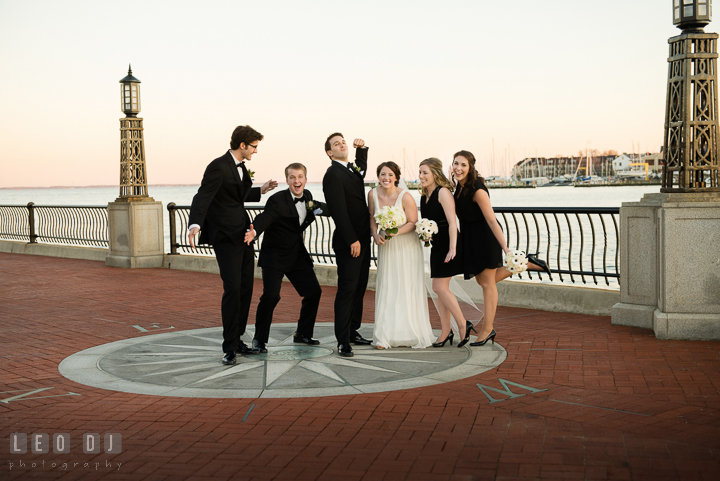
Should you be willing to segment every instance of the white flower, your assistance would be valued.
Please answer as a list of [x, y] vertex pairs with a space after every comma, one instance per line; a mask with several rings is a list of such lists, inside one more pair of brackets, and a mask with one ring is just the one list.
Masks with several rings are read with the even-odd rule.
[[509, 252], [504, 256], [503, 260], [503, 264], [509, 272], [514, 273], [518, 273], [523, 272], [527, 270], [527, 259], [524, 252], [518, 250], [514, 250]]

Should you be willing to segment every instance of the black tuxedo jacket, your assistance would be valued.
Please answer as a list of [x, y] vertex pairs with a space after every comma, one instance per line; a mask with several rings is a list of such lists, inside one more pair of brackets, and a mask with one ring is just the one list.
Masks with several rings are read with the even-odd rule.
[[356, 241], [363, 243], [370, 237], [369, 216], [368, 206], [366, 200], [364, 185], [364, 180], [367, 168], [367, 156], [368, 148], [356, 149], [355, 165], [364, 173], [352, 171], [336, 161], [332, 161], [323, 178], [323, 189], [326, 201], [336, 227], [333, 237], [333, 246], [335, 250], [348, 247]]
[[261, 197], [260, 187], [252, 188], [252, 180], [244, 164], [240, 167], [243, 171], [243, 180], [241, 180], [233, 157], [229, 151], [222, 156], [212, 161], [206, 169], [199, 189], [192, 202], [189, 218], [189, 225], [198, 224], [201, 231], [199, 243], [204, 244], [212, 244], [225, 239], [237, 244], [244, 242], [244, 236], [250, 224], [250, 220], [244, 206], [244, 201], [259, 202]]
[[[303, 241], [303, 231], [315, 220], [314, 209], [307, 209], [306, 219], [300, 225], [298, 212], [294, 202], [294, 197], [289, 190], [284, 190], [273, 195], [268, 199], [263, 212], [257, 215], [253, 221], [253, 225], [257, 236], [264, 232], [265, 234], [261, 245], [258, 263], [258, 267], [267, 267], [282, 270], [288, 270], [301, 261], [308, 261], [310, 266], [314, 265]], [[312, 194], [306, 189], [303, 193], [303, 202], [313, 201]], [[323, 211], [321, 215], [325, 215], [327, 208], [326, 204], [319, 202], [315, 202]]]

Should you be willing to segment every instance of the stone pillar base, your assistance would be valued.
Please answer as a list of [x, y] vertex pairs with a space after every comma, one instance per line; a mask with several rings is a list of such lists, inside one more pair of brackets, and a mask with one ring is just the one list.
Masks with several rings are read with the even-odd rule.
[[611, 324], [614, 325], [634, 327], [649, 329], [653, 329], [655, 306], [650, 306], [622, 303], [615, 304], [612, 308], [612, 317]]
[[108, 255], [105, 259], [105, 266], [125, 268], [156, 268], [163, 267], [163, 255], [157, 256], [118, 256]]
[[109, 254], [106, 258], [106, 265], [114, 267], [131, 268], [143, 268], [162, 267], [164, 256], [164, 237], [162, 203], [147, 199], [141, 201], [119, 202], [112, 202], [108, 204], [109, 237], [110, 241]]
[[696, 340], [715, 341], [720, 340], [720, 315], [716, 314], [680, 313], [664, 313], [659, 309], [655, 309], [653, 317], [653, 329], [658, 339], [691, 340]]

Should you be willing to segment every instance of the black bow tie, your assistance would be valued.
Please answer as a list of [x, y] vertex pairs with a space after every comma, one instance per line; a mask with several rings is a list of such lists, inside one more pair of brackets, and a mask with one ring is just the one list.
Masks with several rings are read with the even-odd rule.
[[294, 198], [294, 203], [296, 204], [300, 202], [303, 202], [304, 198], [302, 197], [298, 198]]
[[244, 164], [244, 162], [240, 162], [236, 164], [236, 166], [237, 168], [241, 168]]
[[355, 170], [354, 168], [354, 164], [352, 162], [348, 162], [347, 166], [348, 166], [349, 169], [354, 171]]

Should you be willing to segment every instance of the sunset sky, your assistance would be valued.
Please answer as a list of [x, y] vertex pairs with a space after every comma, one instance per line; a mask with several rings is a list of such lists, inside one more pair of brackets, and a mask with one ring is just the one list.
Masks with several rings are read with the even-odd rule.
[[[336, 131], [367, 140], [371, 167], [390, 159], [401, 164], [405, 147], [409, 166], [431, 155], [448, 162], [455, 150], [471, 150], [478, 158], [482, 175], [500, 174], [525, 156], [572, 155], [585, 148], [624, 151], [658, 151], [662, 143], [667, 73], [668, 38], [681, 32], [672, 25], [672, 0], [542, 0], [280, 1], [73, 1], [0, 0], [0, 187], [117, 185], [119, 176], [120, 79], [126, 75], [129, 62], [140, 84], [149, 184], [198, 184], [207, 163], [226, 152], [233, 127], [248, 123], [266, 136], [251, 164], [257, 180], [282, 179], [285, 165], [300, 161], [309, 167], [309, 180], [320, 181], [329, 162], [322, 149], [327, 134]], [[489, 171], [495, 140], [495, 172]], [[718, 31], [713, 23], [706, 31]]]

